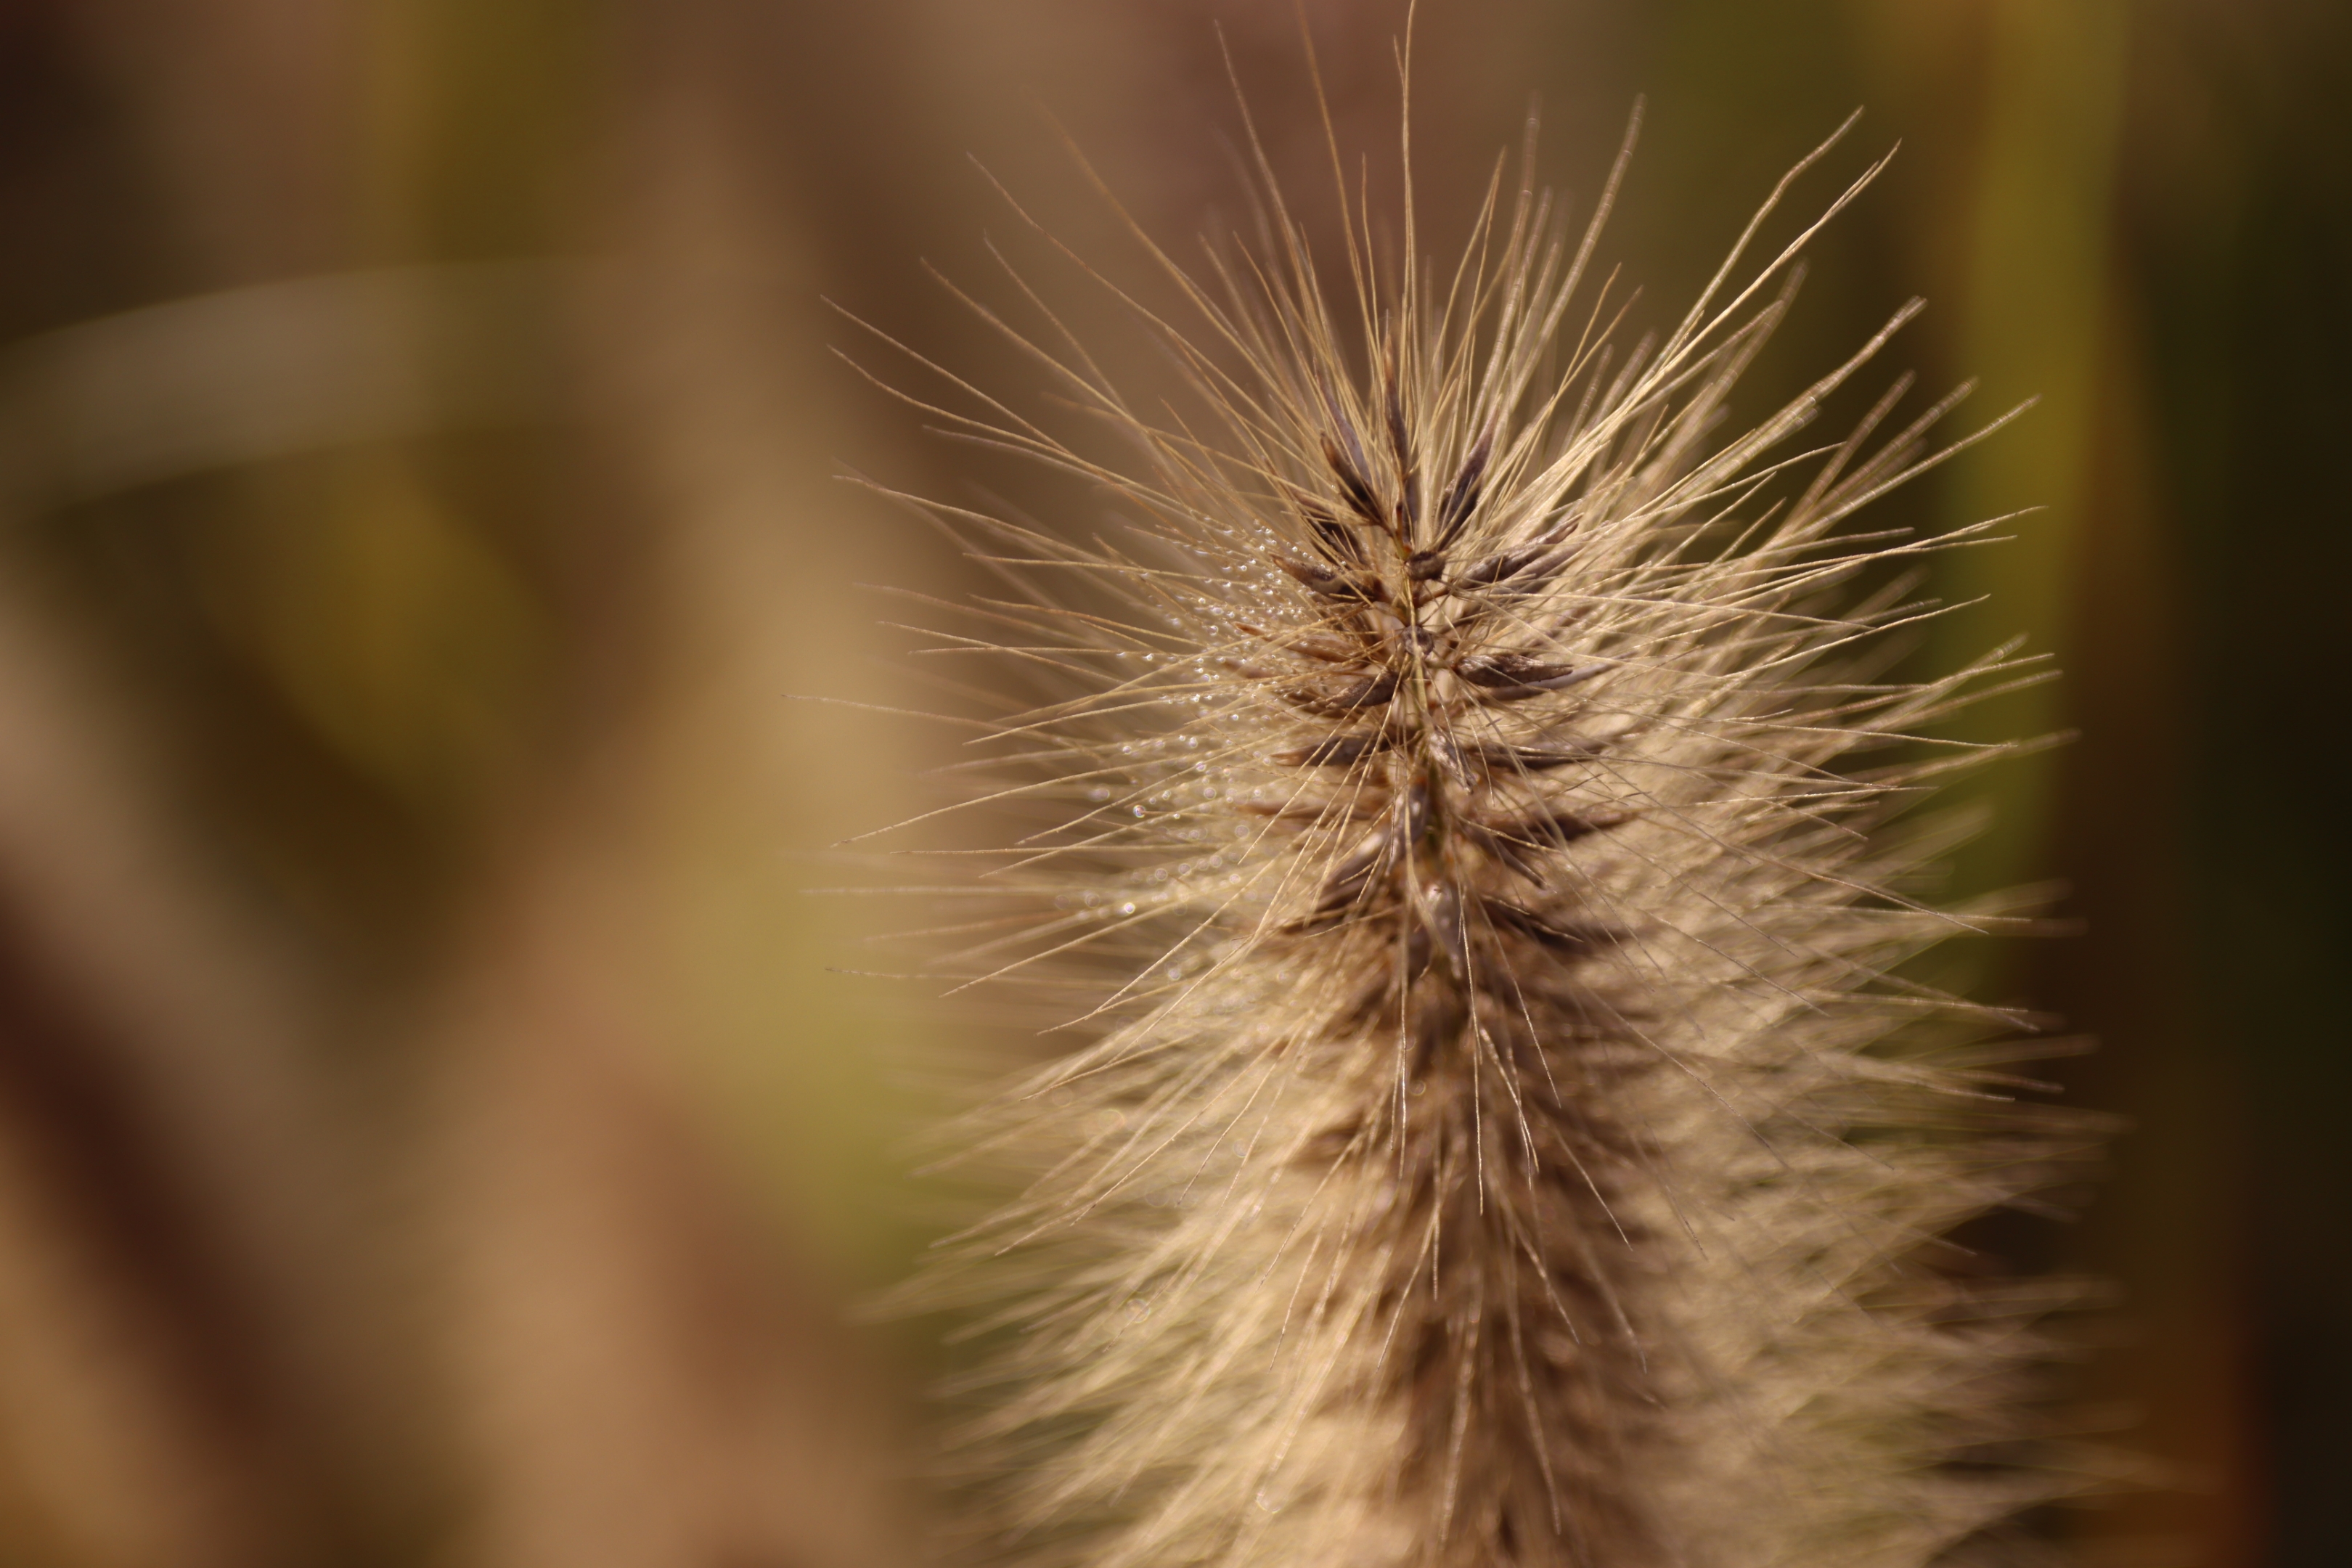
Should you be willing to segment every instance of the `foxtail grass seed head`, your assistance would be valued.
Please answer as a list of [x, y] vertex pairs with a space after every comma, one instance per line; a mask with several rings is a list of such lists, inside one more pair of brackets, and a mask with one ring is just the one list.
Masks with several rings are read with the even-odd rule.
[[1907, 981], [1903, 961], [1991, 917], [1937, 910], [1912, 894], [1940, 844], [1892, 820], [1964, 753], [1917, 738], [1955, 704], [2025, 675], [2009, 649], [1917, 683], [1891, 679], [1899, 629], [1930, 614], [1909, 568], [1984, 527], [1927, 540], [1856, 525], [1859, 510], [1958, 449], [1930, 443], [1958, 395], [1905, 416], [1902, 379], [1845, 434], [1807, 447], [1797, 437], [1916, 310], [1916, 302], [1790, 404], [1745, 425], [1733, 413], [1738, 377], [1790, 308], [1802, 245], [1877, 172], [1864, 173], [1787, 246], [1758, 251], [1768, 220], [1823, 147], [1781, 182], [1694, 304], [1658, 335], [1622, 342], [1622, 289], [1593, 263], [1623, 158], [1585, 222], [1501, 168], [1464, 250], [1433, 265], [1403, 214], [1346, 213], [1341, 254], [1318, 257], [1259, 157], [1257, 239], [1212, 247], [1198, 268], [1150, 250], [1181, 317], [1108, 288], [1183, 375], [1190, 405], [1133, 399], [1024, 283], [1040, 335], [990, 315], [1127, 454], [1104, 461], [954, 378], [933, 418], [1093, 486], [1088, 509], [1044, 521], [927, 505], [1007, 587], [968, 605], [947, 646], [992, 661], [1003, 715], [982, 723], [974, 800], [1028, 815], [952, 921], [949, 967], [969, 984], [1034, 983], [1074, 1048], [959, 1124], [968, 1159], [1018, 1173], [1020, 1195], [945, 1247], [922, 1298], [960, 1306], [976, 1354], [956, 1450], [977, 1556], [1041, 1564], [1668, 1568], [1913, 1568], [1984, 1548], [2016, 1510], [2059, 1490], [2015, 1410], [2049, 1291], [1963, 1279], [1945, 1232], [2047, 1184], [2073, 1132], [2007, 1099], [2005, 1020]]

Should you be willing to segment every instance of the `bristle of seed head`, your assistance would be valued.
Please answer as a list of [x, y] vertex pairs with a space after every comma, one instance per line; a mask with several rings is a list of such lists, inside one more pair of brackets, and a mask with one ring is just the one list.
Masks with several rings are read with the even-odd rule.
[[975, 606], [985, 634], [1047, 690], [995, 727], [1007, 753], [982, 796], [1045, 814], [978, 888], [1007, 905], [955, 958], [972, 977], [1080, 982], [1082, 1045], [968, 1120], [960, 1135], [1021, 1174], [1022, 1195], [948, 1247], [925, 1297], [963, 1303], [990, 1354], [969, 1376], [960, 1452], [982, 1552], [1038, 1564], [1918, 1568], [2056, 1489], [2026, 1461], [2012, 1402], [2048, 1292], [1966, 1285], [1937, 1266], [1933, 1237], [2048, 1179], [2074, 1134], [1987, 1091], [1997, 1018], [1902, 980], [1899, 963], [1971, 921], [1888, 891], [1930, 852], [1887, 825], [1940, 762], [1916, 763], [1920, 728], [2018, 667], [2002, 654], [1917, 684], [1885, 678], [1881, 634], [1924, 613], [1882, 570], [1937, 543], [1844, 528], [1854, 510], [1953, 451], [1927, 444], [1948, 404], [1871, 447], [1883, 403], [1852, 438], [1813, 453], [1801, 495], [1769, 503], [1789, 439], [1886, 336], [1752, 427], [1717, 436], [1735, 381], [1785, 310], [1796, 245], [1743, 273], [1750, 233], [1675, 330], [1627, 353], [1612, 349], [1606, 298], [1575, 316], [1606, 202], [1579, 237], [1529, 184], [1508, 207], [1491, 195], [1458, 269], [1379, 279], [1365, 266], [1341, 310], [1271, 187], [1273, 248], [1196, 279], [1160, 258], [1198, 321], [1186, 334], [1143, 316], [1189, 376], [1202, 418], [1154, 423], [1080, 353], [1055, 363], [1065, 385], [1129, 437], [1133, 462], [1107, 468], [993, 403], [957, 423], [1115, 492], [1130, 523], [1117, 545], [938, 508], [1021, 595]]

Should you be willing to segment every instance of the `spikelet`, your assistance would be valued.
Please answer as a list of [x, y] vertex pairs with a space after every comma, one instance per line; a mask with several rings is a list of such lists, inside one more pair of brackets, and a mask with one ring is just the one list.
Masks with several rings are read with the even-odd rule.
[[922, 1291], [971, 1310], [982, 1355], [961, 1444], [979, 1555], [1044, 1564], [1664, 1568], [1907, 1568], [1969, 1550], [2052, 1484], [2020, 1458], [2011, 1398], [2036, 1349], [2034, 1289], [1960, 1283], [1935, 1238], [2047, 1180], [2062, 1133], [1990, 1091], [2003, 1022], [1903, 982], [1891, 966], [1981, 918], [1936, 911], [1896, 891], [1937, 848], [1886, 824], [1950, 758], [1907, 738], [1970, 692], [2016, 677], [2006, 651], [1922, 685], [1888, 680], [1885, 633], [1925, 615], [1903, 566], [1981, 530], [1927, 542], [1848, 527], [1855, 510], [1954, 450], [1927, 443], [1957, 395], [1897, 426], [1902, 381], [1841, 441], [1801, 452], [1790, 440], [1917, 307], [1760, 425], [1726, 436], [1733, 384], [1789, 307], [1800, 248], [1877, 170], [1766, 262], [1748, 251], [1787, 189], [1825, 145], [1775, 189], [1711, 283], [1670, 331], [1628, 349], [1612, 342], [1612, 291], [1587, 279], [1623, 160], [1580, 231], [1543, 195], [1495, 184], [1461, 262], [1426, 266], [1411, 234], [1383, 259], [1357, 212], [1337, 297], [1260, 157], [1261, 239], [1192, 271], [1152, 251], [1194, 321], [1183, 331], [1121, 294], [1190, 383], [1192, 408], [1148, 416], [1073, 341], [1014, 338], [1127, 444], [1127, 461], [1102, 463], [966, 385], [939, 418], [1108, 490], [1111, 504], [1055, 527], [929, 507], [1014, 587], [950, 643], [1024, 672], [1021, 710], [987, 725], [984, 800], [1039, 815], [984, 878], [958, 973], [1057, 987], [1079, 1046], [961, 1125], [959, 1137], [1021, 1176], [1021, 1196], [955, 1242]]

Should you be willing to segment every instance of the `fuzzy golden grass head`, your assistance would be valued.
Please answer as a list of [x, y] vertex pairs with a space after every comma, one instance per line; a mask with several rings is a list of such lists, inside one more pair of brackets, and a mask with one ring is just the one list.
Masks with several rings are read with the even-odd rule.
[[1672, 329], [1628, 344], [1592, 260], [1617, 179], [1578, 228], [1545, 195], [1496, 186], [1458, 261], [1379, 252], [1360, 212], [1345, 256], [1318, 264], [1268, 177], [1259, 237], [1191, 272], [1154, 251], [1192, 321], [1134, 308], [1191, 383], [1191, 413], [1148, 414], [1076, 342], [1014, 337], [1127, 442], [1125, 462], [1097, 461], [988, 398], [933, 414], [1108, 489], [1118, 520], [1049, 526], [931, 507], [1008, 584], [951, 642], [1019, 668], [1026, 694], [992, 724], [982, 799], [1038, 815], [972, 891], [990, 903], [951, 960], [968, 980], [1076, 986], [1078, 1047], [974, 1115], [961, 1134], [1021, 1173], [1023, 1194], [957, 1243], [924, 1291], [980, 1307], [962, 1456], [979, 1548], [1034, 1563], [1744, 1568], [1927, 1563], [2053, 1489], [2021, 1456], [2011, 1399], [2045, 1293], [1963, 1289], [1934, 1265], [1933, 1237], [2045, 1179], [2064, 1133], [1987, 1091], [1999, 1021], [1902, 982], [1895, 963], [1971, 921], [1895, 892], [1934, 847], [1885, 823], [1946, 762], [1913, 738], [1923, 723], [2011, 669], [2001, 655], [1921, 684], [1888, 679], [1885, 633], [1923, 615], [1905, 560], [1956, 542], [1857, 531], [1857, 510], [1949, 453], [1928, 440], [1957, 398], [1901, 416], [1902, 380], [1847, 435], [1808, 449], [1796, 440], [1823, 400], [1875, 355], [1913, 307], [1790, 405], [1747, 426], [1730, 417], [1737, 379], [1789, 307], [1801, 245], [1748, 254], [1800, 165]]

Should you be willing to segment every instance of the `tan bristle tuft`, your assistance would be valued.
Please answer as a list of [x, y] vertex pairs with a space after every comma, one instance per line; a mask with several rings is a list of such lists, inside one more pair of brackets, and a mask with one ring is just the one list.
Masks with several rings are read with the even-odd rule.
[[1885, 633], [1925, 615], [1901, 563], [1982, 534], [1855, 534], [1855, 510], [1951, 453], [1927, 442], [1956, 397], [1899, 422], [1900, 383], [1846, 438], [1799, 454], [1790, 440], [1916, 308], [1782, 409], [1725, 437], [1733, 384], [1788, 309], [1798, 249], [1877, 169], [1761, 266], [1744, 254], [1788, 182], [1677, 326], [1629, 350], [1612, 342], [1609, 290], [1580, 307], [1616, 176], [1580, 234], [1545, 196], [1491, 195], [1459, 268], [1378, 267], [1361, 213], [1337, 302], [1260, 160], [1268, 241], [1195, 278], [1153, 252], [1196, 320], [1183, 333], [1135, 308], [1188, 378], [1200, 416], [1148, 417], [1081, 351], [1035, 351], [1135, 454], [1109, 468], [989, 401], [956, 425], [1111, 491], [1110, 542], [948, 507], [930, 510], [1019, 591], [974, 606], [978, 636], [1047, 693], [992, 729], [1003, 754], [980, 797], [1048, 814], [973, 890], [1003, 904], [954, 962], [967, 978], [1093, 987], [1071, 1016], [1087, 1042], [961, 1125], [976, 1161], [1019, 1172], [1022, 1195], [950, 1246], [922, 1298], [961, 1304], [989, 1357], [963, 1384], [971, 1544], [982, 1556], [1090, 1567], [1919, 1568], [2060, 1489], [2026, 1449], [2014, 1404], [2051, 1289], [1965, 1283], [1938, 1263], [1935, 1237], [2047, 1182], [2080, 1129], [1993, 1093], [2006, 1020], [1906, 982], [1895, 966], [1944, 936], [1990, 924], [1894, 892], [1937, 847], [1887, 826], [1953, 758], [1916, 736], [1955, 704], [2030, 673], [2006, 650], [1920, 684], [1888, 679]]

